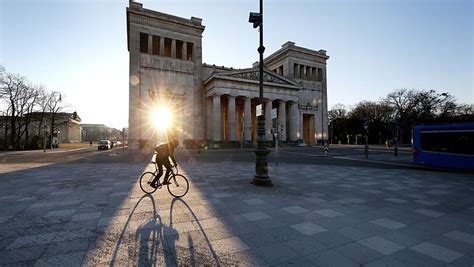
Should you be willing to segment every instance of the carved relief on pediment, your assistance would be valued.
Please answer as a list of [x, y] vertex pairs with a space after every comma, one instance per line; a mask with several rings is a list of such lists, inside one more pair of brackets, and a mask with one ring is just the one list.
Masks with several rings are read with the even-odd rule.
[[[231, 77], [241, 78], [250, 80], [254, 80], [259, 81], [260, 76], [258, 71], [255, 71], [251, 72], [245, 72], [228, 75]], [[265, 82], [269, 82], [283, 84], [287, 84], [289, 83], [273, 75], [272, 75], [265, 72], [263, 74], [263, 81]]]

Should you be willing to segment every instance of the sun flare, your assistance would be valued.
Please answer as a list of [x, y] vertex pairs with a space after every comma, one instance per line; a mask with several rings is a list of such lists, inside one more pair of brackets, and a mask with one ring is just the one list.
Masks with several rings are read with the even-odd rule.
[[161, 106], [155, 109], [152, 113], [152, 121], [154, 125], [155, 128], [160, 131], [165, 131], [171, 128], [172, 126], [173, 118], [173, 114], [170, 108]]

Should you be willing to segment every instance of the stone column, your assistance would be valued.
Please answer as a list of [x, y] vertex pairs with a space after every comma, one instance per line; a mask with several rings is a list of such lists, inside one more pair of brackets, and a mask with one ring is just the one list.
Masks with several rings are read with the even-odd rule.
[[251, 106], [251, 98], [249, 97], [245, 97], [244, 102], [244, 128], [245, 126], [244, 134], [244, 141], [249, 141], [249, 143], [252, 139], [252, 127], [251, 123], [252, 119]]
[[213, 138], [213, 134], [212, 130], [213, 128], [212, 126], [213, 122], [213, 118], [212, 114], [213, 110], [213, 100], [211, 97], [207, 97], [206, 99], [207, 115], [207, 139], [212, 140]]
[[213, 119], [212, 128], [213, 132], [212, 139], [214, 141], [221, 141], [221, 133], [222, 129], [221, 120], [221, 102], [220, 95], [213, 95], [213, 115], [212, 113]]
[[[278, 130], [280, 131], [278, 136], [280, 141], [286, 141], [286, 102], [281, 100], [279, 101], [278, 116]], [[282, 129], [280, 129], [280, 125], [283, 125]]]
[[236, 97], [232, 95], [229, 95], [228, 98], [228, 141], [236, 141], [236, 116], [235, 109], [236, 111], [235, 101]]
[[322, 70], [323, 79], [322, 89], [321, 87], [322, 99], [321, 109], [322, 115], [321, 121], [322, 125], [322, 129], [323, 141], [327, 142], [329, 138], [328, 125], [328, 113], [327, 86], [327, 70], [325, 66]]
[[297, 141], [298, 138], [297, 135], [300, 130], [299, 127], [299, 119], [300, 121], [299, 114], [298, 106], [297, 102], [291, 102], [290, 105], [290, 121], [289, 119], [290, 127], [290, 141]]
[[272, 106], [272, 100], [270, 99], [265, 99], [265, 109], [264, 113], [265, 119], [265, 138], [267, 141], [271, 141], [273, 140], [271, 132], [272, 124], [271, 114]]
[[187, 60], [187, 42], [183, 41], [182, 52], [182, 59]]
[[172, 58], [176, 58], [176, 40], [174, 39], [172, 39], [171, 48], [171, 56]]
[[160, 37], [160, 56], [164, 56], [165, 44], [165, 39], [164, 37]]

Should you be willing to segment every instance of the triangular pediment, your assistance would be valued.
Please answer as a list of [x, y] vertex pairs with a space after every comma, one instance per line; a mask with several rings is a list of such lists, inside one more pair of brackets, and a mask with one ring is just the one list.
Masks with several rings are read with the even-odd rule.
[[[223, 72], [214, 73], [213, 76], [220, 77], [230, 77], [244, 80], [255, 81], [259, 81], [260, 74], [258, 68], [250, 68], [252, 69], [237, 70], [233, 71]], [[264, 83], [273, 83], [283, 85], [300, 87], [301, 85], [283, 76], [269, 70], [264, 69], [263, 75], [263, 79]]]

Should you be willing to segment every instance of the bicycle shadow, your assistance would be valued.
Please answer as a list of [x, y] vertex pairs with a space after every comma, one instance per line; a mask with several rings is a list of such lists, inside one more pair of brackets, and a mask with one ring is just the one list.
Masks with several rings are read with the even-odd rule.
[[165, 238], [164, 233], [168, 233], [177, 239], [179, 235], [177, 231], [169, 226], [163, 224], [161, 217], [158, 215], [156, 207], [155, 201], [152, 195], [144, 194], [137, 202], [130, 213], [128, 219], [123, 228], [120, 236], [115, 247], [110, 266], [123, 265], [117, 262], [120, 246], [122, 245], [127, 234], [127, 229], [131, 223], [131, 219], [140, 203], [146, 198], [150, 199], [152, 205], [153, 215], [151, 220], [138, 226], [134, 236], [135, 246], [138, 246], [138, 259], [134, 259], [133, 255], [129, 255], [131, 260], [138, 266], [157, 266], [163, 264], [174, 266], [176, 263], [176, 253], [173, 239], [169, 238]]
[[[212, 259], [215, 262], [211, 262], [207, 261], [205, 265], [221, 266], [219, 259], [206, 233], [199, 220], [190, 206], [183, 199], [179, 198], [174, 198], [171, 203], [170, 208], [170, 226], [172, 229], [173, 221], [173, 211], [177, 202], [183, 204], [189, 211], [193, 218], [193, 222], [197, 224], [199, 230], [202, 234], [207, 245], [211, 253]], [[200, 265], [199, 261], [197, 261], [197, 253], [195, 249], [195, 245], [191, 235], [188, 235], [188, 244], [190, 256], [189, 263], [192, 266]]]

